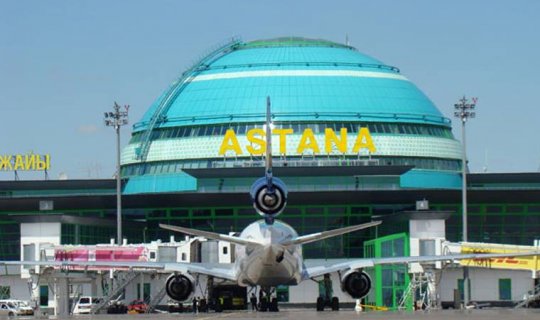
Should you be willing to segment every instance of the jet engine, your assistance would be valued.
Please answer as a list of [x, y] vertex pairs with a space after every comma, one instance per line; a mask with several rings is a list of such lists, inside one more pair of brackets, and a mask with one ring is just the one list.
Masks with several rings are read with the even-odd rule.
[[369, 292], [371, 288], [371, 280], [368, 274], [360, 270], [353, 270], [346, 273], [342, 278], [341, 284], [342, 290], [347, 292], [352, 298], [356, 299], [360, 299], [366, 296]]
[[278, 178], [273, 177], [271, 180], [271, 187], [269, 188], [267, 178], [263, 177], [255, 181], [251, 187], [250, 195], [255, 209], [260, 215], [271, 220], [276, 217], [282, 212], [286, 205], [287, 197], [287, 190], [285, 184]]
[[174, 300], [179, 301], [184, 301], [188, 299], [194, 291], [194, 279], [190, 275], [184, 274], [171, 274], [166, 281], [166, 292], [169, 297]]

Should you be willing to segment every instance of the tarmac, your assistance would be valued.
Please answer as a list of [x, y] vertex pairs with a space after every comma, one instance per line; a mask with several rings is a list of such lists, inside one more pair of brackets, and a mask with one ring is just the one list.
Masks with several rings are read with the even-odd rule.
[[[493, 320], [522, 319], [526, 320], [531, 319], [540, 320], [540, 309], [497, 309], [467, 310], [463, 311], [459, 310], [448, 310], [404, 312], [377, 311], [363, 312], [357, 312], [353, 310], [342, 310], [337, 312], [327, 311], [320, 312], [303, 309], [288, 309], [280, 312], [263, 312], [241, 311], [234, 311], [219, 313], [203, 313], [195, 314], [191, 313], [157, 314], [92, 315], [91, 316], [49, 317], [29, 317], [25, 319], [63, 319], [122, 320], [132, 319], [149, 320], [198, 319], [198, 320], [221, 319], [292, 319], [297, 320], [340, 319], [432, 319], [438, 320], [455, 319]], [[26, 318], [20, 317], [21, 320]]]

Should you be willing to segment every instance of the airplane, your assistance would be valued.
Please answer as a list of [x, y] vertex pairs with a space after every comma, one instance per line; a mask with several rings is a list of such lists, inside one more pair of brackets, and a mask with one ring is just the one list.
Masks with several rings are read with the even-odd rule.
[[[225, 264], [162, 262], [115, 262], [41, 261], [0, 261], [0, 265], [39, 265], [66, 268], [73, 266], [94, 266], [114, 268], [137, 268], [163, 270], [171, 273], [166, 282], [166, 293], [170, 298], [180, 302], [190, 299], [196, 288], [195, 276], [199, 275], [231, 281], [241, 286], [260, 287], [268, 296], [272, 289], [280, 285], [297, 285], [306, 280], [323, 277], [328, 280], [331, 273], [338, 273], [341, 283], [341, 289], [355, 299], [361, 299], [369, 293], [372, 287], [372, 281], [365, 269], [376, 265], [391, 264], [402, 264], [443, 261], [453, 261], [465, 259], [487, 259], [494, 258], [539, 255], [540, 252], [479, 254], [475, 253], [452, 255], [373, 258], [355, 258], [342, 262], [328, 262], [306, 267], [302, 254], [302, 245], [380, 225], [382, 221], [376, 221], [300, 236], [292, 226], [275, 218], [285, 209], [287, 200], [287, 188], [282, 180], [273, 176], [271, 147], [271, 108], [270, 97], [267, 97], [265, 134], [266, 138], [265, 172], [264, 176], [256, 180], [251, 187], [250, 196], [255, 210], [262, 218], [248, 225], [238, 236], [223, 234], [177, 226], [160, 224], [161, 228], [186, 234], [235, 244], [235, 264]], [[317, 298], [317, 310], [321, 312], [327, 304], [334, 310], [339, 310], [339, 300], [335, 297]], [[271, 311], [277, 311], [277, 298], [269, 306]], [[323, 280], [324, 287], [329, 285]]]

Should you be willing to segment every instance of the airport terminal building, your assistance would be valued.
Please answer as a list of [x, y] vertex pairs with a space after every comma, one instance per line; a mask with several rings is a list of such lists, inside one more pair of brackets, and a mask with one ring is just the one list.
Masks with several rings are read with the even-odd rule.
[[[279, 38], [248, 42], [234, 40], [211, 53], [181, 75], [149, 108], [141, 120], [134, 124], [131, 139], [122, 151], [123, 205], [124, 236], [131, 243], [167, 240], [174, 234], [158, 227], [160, 222], [223, 233], [238, 232], [258, 218], [249, 199], [249, 188], [253, 182], [264, 174], [264, 132], [266, 99], [270, 96], [272, 108], [272, 149], [274, 160], [274, 174], [285, 182], [289, 190], [288, 206], [279, 218], [292, 225], [300, 235], [392, 217], [416, 209], [416, 201], [428, 200], [431, 211], [447, 211], [446, 234], [448, 241], [461, 240], [461, 144], [452, 134], [452, 124], [422, 92], [395, 67], [361, 53], [352, 47], [328, 41], [299, 38]], [[20, 259], [21, 251], [19, 223], [33, 221], [61, 221], [61, 244], [86, 244], [105, 243], [116, 236], [115, 181], [110, 179], [93, 180], [0, 181], [0, 260]], [[540, 173], [468, 174], [469, 206], [469, 241], [529, 245], [540, 236]], [[379, 227], [306, 245], [303, 254], [311, 259], [363, 257], [365, 242], [376, 237], [407, 231], [405, 226], [388, 220]]]

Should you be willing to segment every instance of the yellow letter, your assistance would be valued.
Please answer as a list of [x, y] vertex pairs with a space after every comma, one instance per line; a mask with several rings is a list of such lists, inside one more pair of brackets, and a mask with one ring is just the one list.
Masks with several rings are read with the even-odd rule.
[[306, 129], [305, 129], [300, 141], [297, 149], [297, 153], [302, 154], [304, 151], [304, 149], [312, 149], [314, 154], [319, 153], [320, 153], [320, 151], [313, 133], [312, 129], [308, 128]]
[[25, 170], [35, 170], [35, 157], [38, 157], [38, 155], [30, 154], [26, 155], [25, 156], [26, 163], [25, 166]]
[[45, 159], [41, 159], [43, 158], [39, 155], [36, 155], [35, 161], [36, 165], [36, 170], [46, 170], [48, 169], [47, 164], [47, 158], [45, 155]]
[[233, 151], [238, 155], [242, 154], [242, 151], [237, 138], [233, 129], [228, 129], [225, 135], [218, 153], [220, 155], [225, 155], [225, 154], [228, 150], [232, 150]]
[[[263, 129], [259, 128], [253, 128], [255, 129], [250, 129], [247, 133], [247, 140], [252, 143], [261, 147], [257, 149], [250, 145], [247, 146], [247, 151], [252, 155], [261, 155], [265, 153], [266, 149], [266, 140], [264, 139], [265, 135], [265, 131]], [[255, 137], [255, 135], [258, 135], [262, 137], [262, 138]]]
[[347, 150], [347, 129], [345, 128], [341, 128], [340, 131], [340, 139], [338, 139], [334, 131], [330, 128], [326, 128], [325, 131], [325, 149], [326, 153], [331, 153], [332, 151], [332, 143], [334, 144], [341, 153], [345, 153]]
[[373, 153], [377, 150], [376, 149], [374, 145], [368, 128], [366, 127], [367, 128], [362, 127], [360, 129], [352, 151], [354, 153], [358, 153], [360, 149], [365, 148], [366, 148], [371, 152], [369, 153]]
[[0, 168], [7, 171], [7, 170], [11, 170], [13, 169], [12, 164], [12, 156], [10, 155], [3, 155], [5, 156], [0, 156]]
[[23, 158], [24, 159], [22, 155], [16, 155], [15, 159], [15, 163], [14, 170], [18, 170], [20, 169], [24, 170], [25, 168], [24, 162]]
[[279, 153], [281, 154], [285, 154], [287, 153], [286, 146], [286, 136], [287, 134], [291, 134], [293, 133], [293, 129], [276, 129], [272, 130], [273, 135], [274, 134], [278, 134], [279, 136]]
[[48, 154], [45, 155], [46, 166], [46, 170], [49, 170], [50, 168], [50, 155]]

